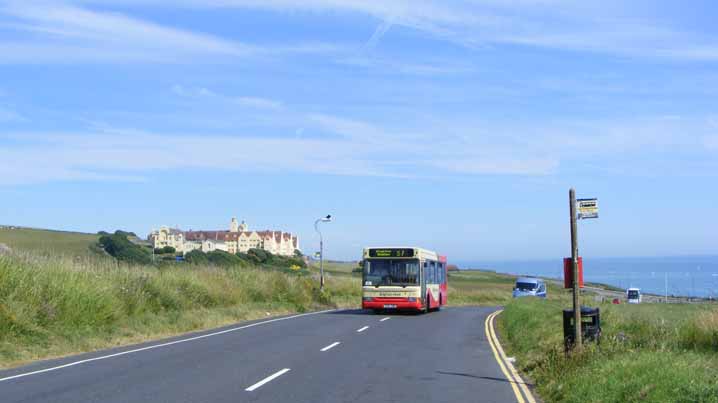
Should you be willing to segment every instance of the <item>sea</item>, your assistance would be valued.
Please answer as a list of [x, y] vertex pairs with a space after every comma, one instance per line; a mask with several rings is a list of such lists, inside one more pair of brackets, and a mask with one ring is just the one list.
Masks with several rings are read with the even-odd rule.
[[[638, 287], [645, 293], [674, 296], [706, 297], [718, 298], [718, 256], [671, 256], [663, 257], [584, 258], [584, 281], [605, 284], [621, 288]], [[490, 270], [502, 273], [537, 276], [563, 280], [563, 259], [550, 260], [500, 261], [489, 261], [457, 262], [460, 268]]]

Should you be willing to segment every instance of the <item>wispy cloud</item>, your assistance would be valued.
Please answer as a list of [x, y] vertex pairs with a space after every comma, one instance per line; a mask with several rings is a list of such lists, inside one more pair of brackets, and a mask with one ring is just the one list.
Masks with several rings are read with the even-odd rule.
[[26, 38], [0, 42], [0, 63], [23, 61], [29, 62], [62, 61], [66, 62], [87, 61], [125, 61], [144, 60], [165, 62], [186, 60], [190, 57], [198, 55], [245, 56], [255, 51], [251, 46], [205, 34], [164, 26], [118, 13], [93, 11], [80, 7], [59, 3], [12, 2], [0, 8], [0, 13], [19, 22], [3, 28], [27, 33]]
[[260, 109], [264, 109], [277, 110], [282, 108], [282, 102], [261, 97], [251, 96], [230, 96], [224, 95], [203, 87], [195, 88], [188, 88], [181, 85], [174, 85], [172, 88], [172, 92], [177, 95], [183, 97], [197, 99], [210, 99], [245, 107]]
[[[434, 0], [422, 0], [416, 1], [400, 0], [388, 2], [353, 0], [185, 0], [173, 3], [189, 7], [232, 8], [249, 8], [266, 9], [281, 12], [336, 12], [362, 14], [382, 21], [366, 45], [373, 46], [391, 26], [396, 26], [422, 31], [438, 38], [474, 48], [506, 44], [584, 52], [594, 52], [634, 57], [667, 58], [681, 60], [718, 60], [718, 38], [690, 33], [690, 29], [671, 27], [636, 13], [628, 13], [626, 4], [618, 1], [602, 2], [600, 6], [567, 0], [537, 1], [499, 1], [477, 2], [470, 1], [450, 2]], [[129, 1], [133, 3], [158, 4], [157, 0], [115, 0], [121, 3]]]
[[[615, 174], [630, 175], [660, 174], [711, 174], [704, 168], [712, 165], [718, 151], [718, 141], [706, 121], [673, 117], [661, 117], [620, 122], [569, 122], [538, 130], [512, 125], [470, 124], [464, 129], [456, 125], [449, 134], [429, 125], [420, 129], [390, 129], [358, 120], [328, 115], [308, 115], [304, 131], [325, 130], [338, 135], [330, 138], [296, 137], [293, 132], [282, 136], [214, 135], [196, 133], [158, 134], [150, 132], [98, 126], [81, 134], [65, 133], [21, 133], [0, 135], [7, 140], [0, 150], [0, 185], [75, 180], [147, 180], [157, 173], [188, 169], [276, 173], [297, 172], [331, 175], [412, 177], [451, 177], [455, 175], [504, 175], [541, 176], [559, 174], [565, 161], [575, 167], [577, 163], [592, 172], [602, 172], [609, 169]], [[685, 165], [682, 158], [689, 156], [693, 165]], [[689, 130], [695, 135], [685, 136], [685, 130]]]

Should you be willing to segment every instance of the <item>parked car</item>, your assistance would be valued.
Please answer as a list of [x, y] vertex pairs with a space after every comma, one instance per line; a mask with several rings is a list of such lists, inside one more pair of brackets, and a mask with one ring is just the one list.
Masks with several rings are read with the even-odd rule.
[[628, 303], [636, 304], [641, 303], [642, 299], [642, 296], [639, 288], [628, 288], [627, 291], [627, 299]]
[[516, 280], [513, 292], [512, 294], [514, 298], [528, 296], [534, 296], [544, 298], [546, 298], [546, 286], [545, 282], [541, 279], [528, 277], [521, 277]]

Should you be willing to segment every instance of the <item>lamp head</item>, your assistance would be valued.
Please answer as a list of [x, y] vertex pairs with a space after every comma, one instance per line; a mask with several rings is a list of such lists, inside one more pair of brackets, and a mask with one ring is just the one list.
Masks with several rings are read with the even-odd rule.
[[332, 220], [331, 215], [328, 215], [320, 220], [323, 222], [331, 222]]

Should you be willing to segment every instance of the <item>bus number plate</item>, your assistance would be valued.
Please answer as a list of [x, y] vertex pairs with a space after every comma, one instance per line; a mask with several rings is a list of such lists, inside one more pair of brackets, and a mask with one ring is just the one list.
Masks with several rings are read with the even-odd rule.
[[384, 304], [383, 307], [384, 308], [388, 309], [391, 308], [396, 308], [398, 307], [394, 304]]

